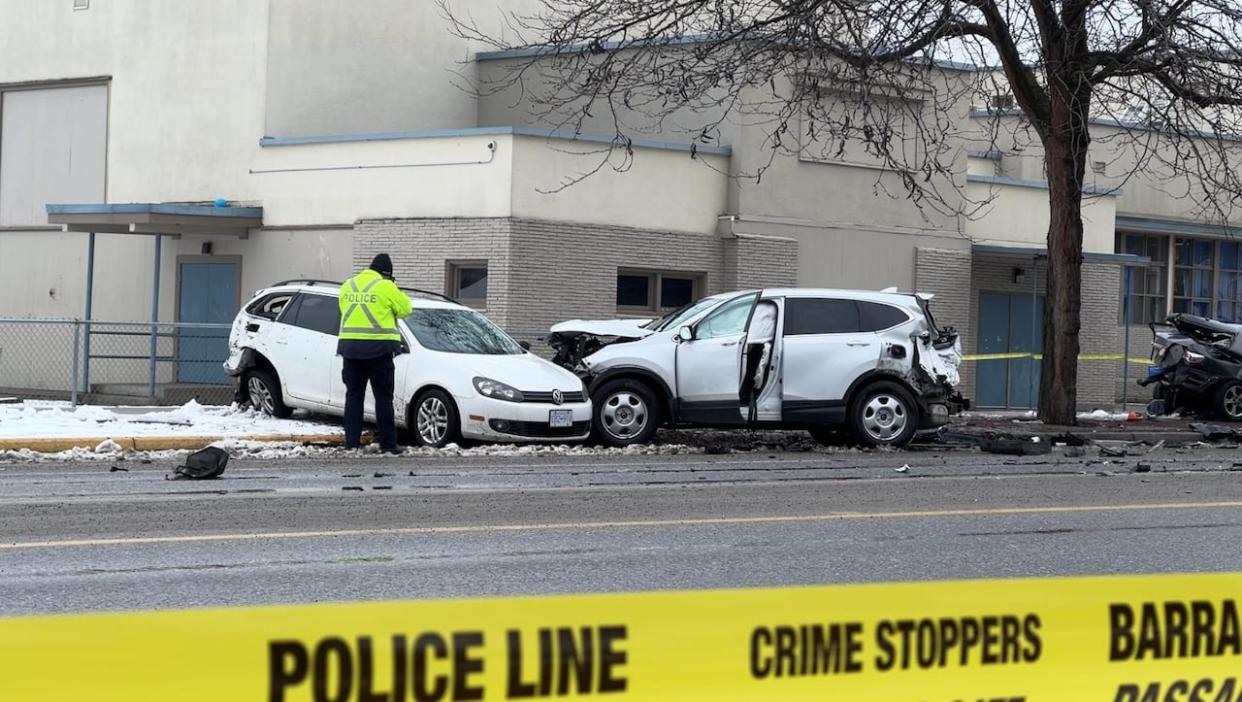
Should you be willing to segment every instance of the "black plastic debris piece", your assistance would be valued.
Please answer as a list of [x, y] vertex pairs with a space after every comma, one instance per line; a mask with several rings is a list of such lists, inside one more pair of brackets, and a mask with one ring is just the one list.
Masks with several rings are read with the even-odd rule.
[[209, 447], [193, 453], [186, 457], [185, 464], [174, 469], [173, 479], [188, 479], [199, 480], [219, 478], [225, 470], [229, 459], [229, 454], [222, 449], [215, 447]]
[[343, 486], [342, 489], [344, 491], [363, 491], [363, 487], [359, 486]]
[[354, 474], [343, 474], [342, 477], [345, 478], [358, 478], [362, 477], [360, 473], [356, 473]]
[[1134, 467], [1134, 472], [1139, 473], [1148, 473], [1152, 471], [1151, 465], [1144, 463], [1139, 463]]
[[110, 472], [129, 472], [127, 468], [123, 468], [115, 465], [110, 467]]
[[1043, 455], [1051, 453], [1052, 446], [1051, 442], [1011, 438], [997, 437], [984, 439], [980, 446], [984, 452], [996, 454], [1026, 456]]
[[1222, 441], [1228, 439], [1235, 439], [1242, 438], [1238, 431], [1225, 425], [1200, 422], [1188, 424], [1190, 429], [1199, 433], [1206, 439], [1210, 441]]
[[1053, 444], [1062, 443], [1069, 447], [1083, 447], [1087, 445], [1089, 441], [1081, 436], [1068, 432], [1053, 436], [1050, 440]]
[[388, 485], [384, 486], [373, 486], [372, 489], [375, 490], [392, 490], [392, 486], [386, 486]]
[[375, 478], [391, 477], [394, 475], [390, 473], [375, 472], [372, 477]]

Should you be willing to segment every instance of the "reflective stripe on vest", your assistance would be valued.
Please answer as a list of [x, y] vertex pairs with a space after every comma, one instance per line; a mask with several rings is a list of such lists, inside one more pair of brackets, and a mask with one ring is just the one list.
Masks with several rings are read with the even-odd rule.
[[[367, 305], [361, 302], [353, 302], [342, 317], [342, 323], [347, 322], [355, 311], [360, 309], [367, 318], [371, 325], [370, 327], [363, 327], [341, 326], [340, 333], [376, 335], [382, 335], [386, 336], [400, 333], [396, 328], [386, 328], [380, 325]], [[381, 282], [384, 278], [375, 279], [360, 291], [355, 280], [351, 278], [349, 283], [354, 293], [361, 294], [368, 292], [376, 285]]]

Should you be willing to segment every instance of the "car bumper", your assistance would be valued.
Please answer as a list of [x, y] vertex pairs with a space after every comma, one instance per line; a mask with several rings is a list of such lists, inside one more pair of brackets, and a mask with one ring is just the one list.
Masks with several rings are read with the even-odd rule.
[[[553, 443], [584, 440], [590, 434], [591, 406], [589, 402], [557, 404], [548, 403], [514, 403], [475, 396], [468, 398], [456, 397], [461, 416], [463, 437], [475, 440], [506, 442], [538, 442]], [[568, 410], [572, 415], [571, 427], [551, 427], [549, 421], [552, 410]]]
[[228, 358], [222, 365], [225, 373], [232, 377], [236, 377], [241, 375], [249, 365], [249, 349], [230, 349], [230, 354]]

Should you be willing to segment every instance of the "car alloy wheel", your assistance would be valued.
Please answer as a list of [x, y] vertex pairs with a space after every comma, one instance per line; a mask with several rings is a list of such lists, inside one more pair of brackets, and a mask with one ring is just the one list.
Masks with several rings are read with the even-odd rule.
[[257, 376], [251, 376], [247, 382], [247, 389], [250, 402], [253, 407], [260, 410], [265, 414], [271, 415], [275, 415], [275, 406], [273, 394], [266, 384], [263, 379]]
[[444, 441], [449, 431], [449, 414], [447, 406], [439, 397], [430, 396], [423, 399], [419, 406], [417, 413], [417, 429], [422, 440], [426, 445], [437, 446]]
[[1233, 383], [1223, 389], [1221, 393], [1220, 404], [1220, 408], [1225, 417], [1232, 420], [1242, 420], [1242, 384]]
[[886, 393], [880, 393], [871, 397], [863, 409], [862, 426], [870, 437], [877, 442], [887, 443], [904, 432], [910, 419], [909, 412], [902, 400], [894, 395]]
[[610, 395], [604, 403], [601, 413], [603, 427], [609, 435], [623, 441], [631, 439], [644, 431], [650, 418], [650, 412], [643, 398], [636, 394], [627, 390], [621, 390]]

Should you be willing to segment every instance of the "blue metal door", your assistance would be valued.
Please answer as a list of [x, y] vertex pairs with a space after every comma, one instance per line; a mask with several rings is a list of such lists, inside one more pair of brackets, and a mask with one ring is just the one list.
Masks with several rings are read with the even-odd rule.
[[[236, 315], [238, 302], [237, 265], [234, 261], [184, 262], [179, 265], [179, 298], [178, 321], [184, 323], [231, 323]], [[210, 329], [180, 328], [178, 332], [177, 355], [177, 382], [201, 384], [227, 384], [232, 381], [223, 371], [222, 364], [228, 355], [228, 329]]]
[[[978, 334], [978, 354], [1009, 354], [1026, 353], [1039, 354], [1042, 349], [1042, 326], [1043, 296], [1017, 295], [998, 293], [981, 293], [979, 301]], [[979, 407], [998, 408], [1034, 408], [1038, 399], [1041, 362], [1033, 358], [1014, 358], [978, 361], [976, 377], [976, 403]]]

